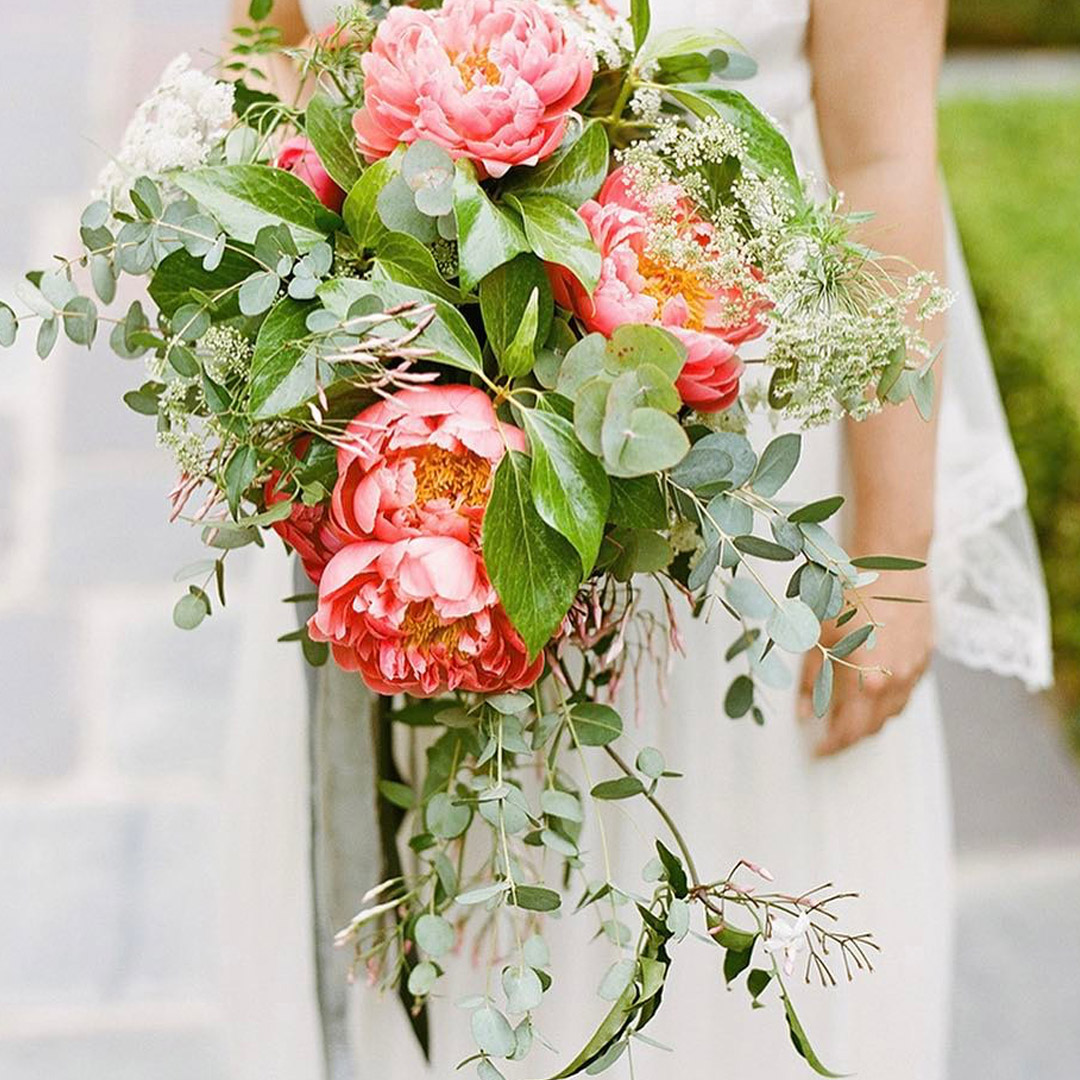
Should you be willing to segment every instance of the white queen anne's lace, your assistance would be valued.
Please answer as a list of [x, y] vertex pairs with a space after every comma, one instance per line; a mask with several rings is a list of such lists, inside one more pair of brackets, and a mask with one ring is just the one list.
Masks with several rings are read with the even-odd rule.
[[97, 195], [118, 209], [131, 209], [126, 188], [140, 176], [160, 177], [172, 170], [195, 168], [205, 163], [215, 145], [222, 140], [233, 121], [234, 87], [192, 68], [189, 55], [181, 54], [168, 65], [156, 87], [137, 109], [125, 132], [120, 150], [99, 176]]

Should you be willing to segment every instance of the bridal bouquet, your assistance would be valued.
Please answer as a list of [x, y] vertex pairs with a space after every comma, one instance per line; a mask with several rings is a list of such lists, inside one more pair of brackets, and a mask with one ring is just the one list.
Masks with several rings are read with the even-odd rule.
[[[106, 321], [115, 353], [147, 362], [147, 379], [124, 397], [178, 462], [173, 515], [196, 524], [211, 556], [191, 569], [173, 618], [191, 630], [225, 602], [225, 561], [273, 529], [298, 556], [317, 591], [315, 615], [295, 636], [312, 664], [332, 660], [380, 695], [389, 721], [428, 729], [424, 769], [385, 775], [379, 787], [411, 849], [410, 867], [374, 887], [341, 937], [379, 987], [400, 989], [417, 1014], [437, 989], [466, 922], [495, 958], [486, 993], [466, 1003], [481, 1079], [500, 1077], [497, 1060], [525, 1058], [538, 1032], [532, 1013], [560, 985], [542, 936], [544, 912], [583, 912], [614, 952], [598, 992], [607, 1015], [559, 1076], [599, 1072], [644, 1035], [683, 939], [721, 950], [724, 979], [743, 982], [755, 1007], [777, 994], [796, 1050], [823, 1076], [785, 982], [797, 969], [832, 984], [834, 956], [847, 972], [869, 966], [870, 936], [839, 931], [832, 888], [791, 895], [769, 891], [767, 871], [745, 862], [725, 876], [700, 870], [662, 799], [677, 777], [657, 747], [631, 752], [617, 705], [630, 685], [677, 653], [676, 609], [732, 619], [726, 659], [738, 669], [718, 710], [764, 722], [762, 689], [789, 678], [782, 655], [821, 650], [814, 708], [826, 712], [835, 671], [876, 634], [867, 596], [878, 570], [919, 565], [885, 556], [850, 557], [825, 528], [841, 497], [794, 505], [781, 494], [801, 455], [797, 432], [754, 446], [745, 432], [754, 412], [797, 426], [866, 415], [912, 396], [924, 415], [931, 409], [933, 353], [918, 327], [946, 302], [928, 274], [902, 271], [850, 238], [860, 219], [809, 193], [778, 128], [727, 82], [754, 72], [735, 40], [712, 28], [650, 33], [648, 0], [635, 0], [629, 21], [588, 0], [463, 0], [390, 7], [352, 5], [305, 49], [284, 49], [259, 0], [216, 79], [177, 60], [139, 111], [81, 224], [82, 252], [21, 283], [22, 312], [0, 304], [0, 344], [36, 317], [38, 353], [45, 358], [61, 335], [88, 346]], [[650, 803], [664, 829], [640, 883], [612, 880], [601, 814], [584, 833], [588, 810], [609, 799]], [[299, 71], [307, 98], [274, 94], [266, 65], [285, 56]], [[113, 319], [104, 314], [123, 274], [148, 278], [146, 294]], [[832, 647], [818, 642], [823, 622], [851, 627]], [[788, 566], [787, 586], [776, 589], [768, 563]]]

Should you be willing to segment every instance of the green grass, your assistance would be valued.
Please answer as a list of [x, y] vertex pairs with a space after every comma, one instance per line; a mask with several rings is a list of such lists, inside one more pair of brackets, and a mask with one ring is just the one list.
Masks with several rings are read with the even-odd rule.
[[1051, 597], [1059, 689], [1072, 719], [1072, 731], [1080, 748], [1080, 97], [1022, 99], [1001, 102], [957, 101], [943, 105], [941, 116], [942, 157], [970, 269], [1020, 459], [1029, 485], [1030, 504], [1045, 562]]
[[951, 44], [987, 46], [1080, 45], [1080, 0], [951, 0], [949, 38]]

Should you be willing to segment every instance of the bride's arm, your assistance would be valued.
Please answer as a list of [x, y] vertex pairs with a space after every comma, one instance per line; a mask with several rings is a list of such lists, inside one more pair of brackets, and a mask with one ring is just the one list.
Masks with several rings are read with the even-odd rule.
[[[876, 212], [863, 237], [874, 248], [903, 256], [944, 279], [943, 217], [937, 167], [936, 96], [943, 47], [946, 0], [814, 0], [812, 12], [810, 48], [820, 129], [830, 182], [845, 194], [850, 208]], [[926, 557], [932, 533], [936, 426], [921, 419], [910, 401], [859, 424], [848, 423], [847, 438], [853, 485], [853, 534], [848, 538], [853, 553]], [[933, 640], [930, 604], [879, 604], [875, 615], [886, 623], [876, 650], [853, 658], [888, 669], [892, 676], [868, 675], [861, 693], [850, 670], [838, 682], [822, 753], [834, 752], [882, 728], [886, 720], [900, 712], [928, 663]], [[926, 572], [881, 577], [876, 594], [928, 596]], [[809, 662], [804, 671], [804, 711], [817, 665]], [[932, 340], [944, 331], [940, 325], [930, 327]]]

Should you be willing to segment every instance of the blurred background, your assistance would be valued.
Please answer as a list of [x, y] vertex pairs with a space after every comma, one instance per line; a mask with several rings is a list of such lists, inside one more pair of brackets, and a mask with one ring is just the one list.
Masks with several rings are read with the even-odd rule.
[[[226, 1022], [231, 965], [243, 962], [225, 929], [236, 924], [221, 895], [225, 864], [220, 826], [241, 640], [239, 621], [218, 614], [193, 636], [172, 629], [173, 571], [198, 556], [196, 537], [165, 523], [170, 464], [154, 450], [151, 426], [119, 401], [140, 377], [101, 348], [93, 357], [63, 345], [46, 365], [34, 359], [30, 341], [0, 359], [0, 1001], [0, 1078], [19, 1080], [239, 1080], [236, 1044]], [[1080, 4], [1077, 0], [954, 0], [941, 112], [943, 162], [1030, 494], [1054, 605], [1058, 687], [1052, 695], [1031, 699], [1014, 683], [940, 664], [952, 764], [958, 851], [958, 979], [954, 1003], [953, 1080], [1071, 1080], [1080, 1074], [1080, 377]], [[6, 91], [0, 99], [0, 295], [10, 295], [19, 272], [69, 245], [87, 191], [136, 103], [176, 52], [204, 48], [224, 24], [225, 0], [26, 0], [5, 0], [0, 56]]]

